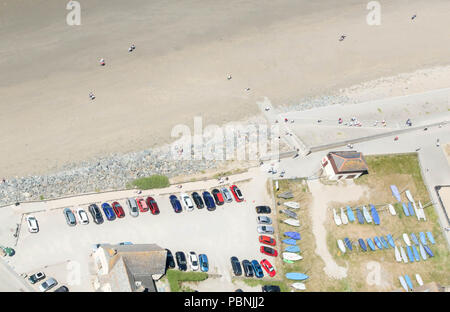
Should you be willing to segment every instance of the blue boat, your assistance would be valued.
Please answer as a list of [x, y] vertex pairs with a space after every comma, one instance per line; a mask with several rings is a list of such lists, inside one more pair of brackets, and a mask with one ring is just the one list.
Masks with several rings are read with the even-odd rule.
[[369, 238], [366, 240], [368, 245], [373, 252], [375, 250], [375, 246], [371, 238]]
[[400, 193], [397, 188], [396, 185], [390, 185], [391, 190], [392, 194], [396, 199], [399, 202], [401, 202], [401, 198]]
[[427, 235], [429, 240], [431, 243], [431, 244], [435, 244], [435, 241], [433, 236], [431, 232], [426, 232]]
[[355, 221], [355, 217], [353, 212], [350, 206], [347, 206], [347, 213], [349, 222], [353, 222]]
[[415, 216], [414, 210], [411, 202], [408, 202], [408, 208], [410, 216]]
[[296, 232], [285, 232], [284, 235], [291, 238], [292, 239], [296, 240], [300, 240], [301, 238], [300, 233]]
[[361, 239], [358, 239], [358, 241], [360, 245], [360, 246], [364, 252], [367, 251], [367, 248], [365, 243], [363, 239], [359, 238]]
[[360, 209], [358, 208], [356, 208], [357, 217], [359, 224], [364, 224], [364, 218]]
[[378, 249], [382, 250], [383, 248], [383, 247], [379, 238], [378, 237], [374, 237], [374, 241], [376, 245], [378, 248]]
[[424, 246], [428, 244], [427, 243], [426, 237], [424, 232], [420, 232], [419, 234], [420, 238], [421, 241]]
[[412, 282], [409, 276], [408, 275], [404, 275], [404, 278], [406, 282], [408, 287], [412, 290], [413, 288]]
[[412, 249], [414, 257], [416, 262], [419, 262], [420, 260], [420, 256], [418, 251], [415, 245], [412, 245]]
[[284, 250], [287, 252], [291, 252], [293, 253], [300, 252], [300, 247], [298, 246], [287, 246]]
[[392, 248], [396, 248], [395, 247], [394, 241], [391, 234], [388, 234], [387, 237], [389, 245], [391, 245]]
[[414, 262], [414, 259], [412, 251], [410, 246], [406, 246], [407, 252], [408, 257], [410, 262]]
[[286, 278], [292, 280], [305, 280], [309, 278], [309, 276], [305, 274], [296, 272], [290, 272], [285, 274]]
[[351, 252], [352, 250], [352, 244], [350, 240], [348, 240], [350, 239], [346, 237], [345, 239], [344, 237], [344, 242], [347, 247]]
[[378, 214], [376, 209], [374, 205], [370, 204], [371, 210], [370, 210], [372, 217], [373, 220], [376, 225], [379, 225], [380, 223], [379, 215]]
[[386, 250], [387, 248], [388, 250], [389, 246], [387, 242], [383, 236], [380, 236], [380, 240]]
[[434, 255], [430, 248], [429, 247], [425, 245], [424, 248], [427, 254], [431, 257], [435, 256]]
[[410, 234], [412, 241], [415, 243], [413, 244], [419, 245], [419, 242], [415, 234], [413, 233]]
[[294, 245], [295, 247], [296, 243], [296, 240], [294, 239], [285, 239], [283, 240], [282, 241], [282, 242], [289, 245]]
[[402, 202], [403, 211], [406, 216], [409, 216], [409, 212], [407, 207], [405, 203]]

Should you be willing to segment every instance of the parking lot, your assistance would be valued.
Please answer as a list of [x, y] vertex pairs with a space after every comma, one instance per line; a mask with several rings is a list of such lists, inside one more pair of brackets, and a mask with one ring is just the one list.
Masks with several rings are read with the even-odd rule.
[[[119, 200], [126, 213], [126, 217], [112, 221], [105, 220], [101, 225], [94, 224], [89, 213], [90, 223], [86, 225], [77, 224], [73, 227], [68, 226], [62, 212], [63, 208], [67, 207], [68, 199], [64, 200], [64, 205], [59, 208], [32, 213], [38, 220], [40, 229], [39, 233], [33, 234], [29, 233], [24, 220], [16, 249], [17, 253], [13, 261], [16, 272], [31, 274], [41, 269], [46, 275], [55, 277], [61, 285], [65, 284], [73, 291], [92, 291], [90, 264], [90, 255], [93, 244], [126, 242], [141, 243], [155, 243], [164, 248], [170, 249], [173, 254], [177, 251], [203, 253], [207, 254], [210, 265], [210, 272], [222, 275], [223, 281], [231, 282], [231, 273], [230, 256], [236, 256], [241, 260], [246, 259], [250, 260], [255, 259], [259, 261], [265, 257], [259, 251], [255, 205], [266, 204], [270, 205], [271, 199], [266, 187], [266, 180], [258, 168], [249, 172], [231, 177], [228, 186], [236, 182], [243, 194], [246, 201], [239, 203], [234, 201], [217, 207], [215, 211], [209, 211], [205, 208], [188, 212], [184, 210], [178, 214], [174, 212], [169, 200], [171, 194], [179, 195], [180, 192], [190, 193], [201, 190], [210, 190], [219, 185], [217, 180], [187, 183], [175, 192], [174, 187], [152, 191], [143, 191], [139, 196], [153, 196], [159, 205], [160, 215], [153, 215], [149, 212], [140, 213], [136, 218], [130, 216], [124, 198]], [[118, 199], [115, 193], [111, 193], [109, 203]], [[84, 202], [78, 196], [73, 202]], [[87, 205], [81, 205], [87, 212]], [[73, 205], [74, 209], [79, 205]]]

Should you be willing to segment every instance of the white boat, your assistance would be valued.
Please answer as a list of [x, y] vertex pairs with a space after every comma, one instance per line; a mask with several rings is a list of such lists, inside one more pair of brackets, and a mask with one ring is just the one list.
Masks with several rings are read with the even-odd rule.
[[419, 286], [423, 286], [423, 281], [420, 275], [419, 274], [415, 274], [416, 280], [419, 285]]
[[395, 244], [395, 258], [397, 262], [401, 262], [402, 260], [402, 258], [399, 250], [397, 246]]
[[413, 208], [416, 216], [418, 220], [419, 221], [420, 221], [421, 215], [417, 208], [416, 204], [413, 200], [412, 202]]
[[389, 210], [391, 214], [392, 215], [396, 215], [396, 211], [393, 205], [391, 204], [389, 204], [389, 206], [388, 204]]
[[410, 202], [414, 202], [414, 200], [409, 190], [407, 190], [406, 189], [405, 194], [407, 198]]
[[298, 282], [297, 283], [293, 283], [291, 286], [296, 289], [299, 290], [306, 290], [306, 285], [304, 283]]
[[338, 247], [344, 254], [346, 251], [346, 249], [344, 244], [342, 240], [340, 239], [338, 239], [337, 242]]
[[341, 218], [342, 222], [344, 225], [348, 224], [348, 218], [343, 209], [344, 208], [340, 208], [341, 214]]
[[403, 233], [403, 239], [407, 246], [411, 246], [411, 243], [409, 237], [406, 233]]
[[428, 258], [427, 255], [427, 254], [422, 244], [420, 242], [419, 247], [419, 249], [422, 259], [425, 260]]
[[335, 209], [333, 209], [333, 212], [334, 220], [337, 226], [339, 226], [343, 223], [342, 222]]
[[400, 251], [402, 259], [404, 263], [408, 263], [408, 258], [404, 249], [401, 245], [400, 247]]
[[289, 225], [299, 227], [300, 225], [300, 224], [299, 220], [294, 219], [290, 218], [288, 219], [283, 220], [283, 222]]
[[399, 276], [399, 278], [401, 285], [405, 290], [407, 293], [409, 290], [405, 280], [403, 276]]
[[300, 207], [299, 203], [297, 202], [290, 201], [288, 202], [283, 203], [286, 207], [294, 209], [299, 209]]
[[282, 254], [283, 258], [284, 259], [294, 261], [301, 260], [304, 258], [298, 254], [294, 253], [287, 252], [283, 252]]
[[420, 216], [420, 218], [424, 220], [425, 221], [427, 220], [425, 214], [423, 207], [420, 201], [419, 202], [419, 209], [418, 209]]
[[372, 219], [366, 207], [367, 206], [363, 206], [363, 215], [367, 223], [372, 223]]

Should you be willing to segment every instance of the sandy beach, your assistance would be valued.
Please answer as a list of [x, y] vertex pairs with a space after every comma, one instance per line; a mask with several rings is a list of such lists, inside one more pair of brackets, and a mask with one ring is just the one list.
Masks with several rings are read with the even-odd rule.
[[[81, 26], [66, 25], [66, 2], [51, 0], [2, 0], [0, 6], [0, 178], [44, 173], [57, 170], [64, 165], [111, 153], [127, 153], [171, 142], [171, 129], [178, 124], [193, 126], [193, 116], [202, 116], [204, 125], [247, 119], [260, 113], [256, 102], [267, 96], [274, 106], [288, 106], [297, 104], [305, 97], [336, 92], [340, 89], [377, 79], [429, 68], [448, 68], [436, 75], [413, 81], [417, 87], [428, 90], [449, 87], [450, 42], [448, 38], [450, 2], [442, 0], [402, 0], [381, 4], [381, 26], [367, 26], [367, 2], [354, 0], [336, 1], [281, 0], [277, 1], [259, 0], [216, 2], [201, 0], [177, 1], [113, 0], [106, 2], [97, 0], [81, 1]], [[395, 85], [395, 79], [390, 85], [390, 94], [405, 94], [404, 84]], [[128, 48], [134, 42], [136, 50], [128, 54]], [[92, 102], [88, 96], [91, 90], [97, 98]], [[99, 58], [105, 58], [106, 66], [99, 66]], [[348, 35], [342, 42], [338, 40], [342, 34]], [[360, 88], [375, 88], [369, 84]]]

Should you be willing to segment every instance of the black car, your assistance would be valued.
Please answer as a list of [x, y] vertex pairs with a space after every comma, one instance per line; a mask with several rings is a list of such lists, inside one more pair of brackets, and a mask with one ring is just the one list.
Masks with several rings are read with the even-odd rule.
[[281, 292], [281, 290], [279, 286], [273, 285], [266, 285], [262, 286], [262, 291], [265, 292]]
[[182, 212], [182, 207], [180, 202], [176, 196], [175, 195], [171, 195], [169, 198], [172, 206], [176, 214]]
[[231, 264], [233, 269], [234, 274], [237, 276], [238, 276], [242, 275], [242, 271], [240, 262], [239, 262], [238, 258], [233, 256], [230, 260], [231, 260]]
[[204, 208], [204, 204], [202, 199], [200, 195], [196, 192], [194, 192], [193, 194], [192, 192], [192, 197], [194, 201], [194, 202], [198, 209], [200, 209]]
[[45, 278], [47, 276], [42, 272], [38, 272], [34, 274], [29, 277], [28, 279], [31, 284], [34, 284], [41, 280]]
[[96, 204], [91, 204], [88, 209], [92, 216], [95, 223], [98, 224], [102, 224], [104, 221], [103, 217], [99, 208]]
[[175, 268], [175, 263], [173, 255], [169, 249], [166, 249], [167, 253], [166, 266], [166, 268]]
[[209, 192], [205, 191], [204, 191], [202, 195], [208, 211], [213, 211], [217, 208], [216, 207], [214, 200], [212, 196]]
[[256, 206], [256, 212], [259, 214], [270, 214], [271, 212], [271, 210], [269, 206]]
[[244, 273], [246, 277], [252, 277], [254, 276], [254, 272], [252, 264], [248, 260], [244, 260], [243, 259], [242, 264], [244, 271]]
[[62, 286], [60, 287], [53, 292], [69, 292], [69, 290], [66, 286]]
[[188, 270], [187, 269], [187, 265], [186, 258], [184, 252], [177, 251], [175, 255], [179, 270], [184, 271]]
[[212, 192], [211, 192], [214, 198], [216, 205], [223, 205], [225, 202], [223, 195], [218, 189], [213, 189]]

